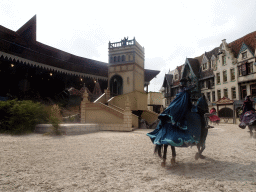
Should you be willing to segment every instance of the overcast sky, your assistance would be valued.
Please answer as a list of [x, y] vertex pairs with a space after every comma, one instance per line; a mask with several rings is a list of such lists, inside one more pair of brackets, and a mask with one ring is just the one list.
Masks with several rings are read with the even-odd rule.
[[161, 71], [156, 78], [152, 80], [149, 87], [149, 91], [159, 91], [162, 85], [164, 76], [169, 71], [184, 63], [186, 58], [193, 58], [202, 55], [205, 51], [209, 51], [221, 44], [221, 40], [224, 39], [229, 43], [243, 36], [256, 30], [256, 0], [207, 0], [201, 1], [191, 0], [169, 1], [131, 0], [127, 1], [117, 0], [104, 0], [100, 1], [94, 0], [75, 0], [71, 1], [59, 0], [34, 0], [30, 1], [26, 0], [0, 0], [0, 25], [15, 31], [17, 30], [31, 18], [37, 14], [37, 41], [78, 56], [96, 60], [104, 62], [108, 62], [108, 42], [116, 42], [128, 36], [130, 40], [135, 37], [138, 42], [145, 48], [145, 68], [155, 70]]

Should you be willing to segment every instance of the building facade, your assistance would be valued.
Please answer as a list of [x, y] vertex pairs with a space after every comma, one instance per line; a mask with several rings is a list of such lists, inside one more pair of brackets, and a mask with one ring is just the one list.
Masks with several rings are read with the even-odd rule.
[[[198, 94], [204, 94], [208, 100], [209, 106], [216, 106], [217, 101], [218, 101], [224, 97], [241, 104], [246, 95], [251, 95], [256, 102], [256, 62], [255, 58], [256, 50], [256, 31], [255, 31], [240, 38], [230, 43], [226, 43], [226, 39], [222, 40], [221, 45], [208, 52], [203, 53], [201, 56], [191, 59], [187, 59], [180, 73], [178, 69], [180, 66], [176, 68], [171, 76], [172, 79], [169, 78], [170, 74], [166, 74], [164, 80], [163, 85], [165, 96], [169, 103], [173, 100], [177, 92], [176, 88], [179, 87], [180, 81], [182, 77], [189, 77], [188, 79], [192, 78], [191, 71], [193, 71], [195, 79], [195, 84], [198, 80]], [[191, 66], [191, 62], [195, 65], [193, 69]], [[200, 66], [197, 69], [195, 66]]]
[[[104, 90], [108, 88], [112, 89], [112, 93], [118, 93], [122, 94], [132, 89], [144, 91], [144, 87], [147, 87], [149, 83], [159, 72], [154, 70], [144, 69], [144, 49], [139, 45], [135, 39], [132, 40], [133, 44], [131, 46], [128, 39], [122, 43], [127, 43], [126, 46], [114, 47], [115, 43], [109, 43], [109, 63], [94, 60], [77, 56], [44, 44], [36, 40], [36, 15], [16, 31], [13, 31], [0, 25], [0, 83], [1, 81], [0, 97], [5, 98], [9, 95], [19, 99], [31, 99], [41, 101], [47, 98], [54, 98], [64, 90], [72, 87], [78, 90], [85, 90], [85, 87], [89, 92], [94, 93], [95, 84], [98, 90], [96, 96], [100, 93], [104, 93]], [[116, 74], [116, 78], [112, 77]], [[136, 81], [140, 82], [137, 85]], [[119, 85], [121, 81], [121, 86]]]

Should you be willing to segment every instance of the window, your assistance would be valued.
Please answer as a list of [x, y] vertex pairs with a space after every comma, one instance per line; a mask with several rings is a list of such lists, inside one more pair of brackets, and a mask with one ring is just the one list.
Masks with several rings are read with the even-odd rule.
[[216, 101], [215, 100], [215, 91], [213, 91], [212, 94], [212, 102]]
[[211, 89], [212, 88], [211, 81], [209, 80], [206, 81], [206, 85], [207, 87], [205, 88]]
[[206, 88], [206, 82], [204, 81], [202, 81], [202, 88]]
[[220, 73], [215, 74], [217, 75], [217, 84], [220, 84]]
[[125, 61], [125, 55], [122, 55], [122, 61]]
[[204, 63], [203, 66], [203, 70], [206, 70], [207, 68], [207, 63]]
[[213, 87], [214, 85], [215, 87], [215, 79], [213, 78], [211, 82]]
[[249, 74], [253, 73], [253, 63], [251, 62], [252, 63], [247, 63], [247, 74]]
[[227, 70], [223, 71], [223, 82], [227, 82], [227, 71], [225, 71]]
[[230, 73], [231, 81], [234, 81], [235, 79], [235, 69], [233, 68], [234, 69], [230, 69]]
[[214, 60], [211, 60], [211, 67], [214, 68]]
[[215, 70], [217, 70], [217, 61], [213, 60], [212, 61], [212, 68]]
[[222, 56], [222, 64], [225, 65], [226, 65], [226, 56]]
[[246, 59], [247, 57], [247, 52], [243, 52], [245, 53], [242, 53], [242, 59]]
[[221, 98], [221, 90], [217, 90], [217, 95], [219, 101]]
[[175, 92], [174, 94], [175, 90], [176, 89], [172, 89], [170, 90], [171, 94], [171, 97], [175, 96]]
[[224, 97], [228, 98], [228, 89], [224, 89]]
[[238, 66], [238, 70], [239, 76], [242, 76], [242, 66]]
[[251, 95], [252, 97], [256, 97], [256, 84], [252, 84], [251, 86], [250, 84], [251, 91]]
[[120, 56], [118, 56], [118, 62], [120, 62]]
[[231, 89], [232, 95], [232, 99], [236, 99], [236, 88], [234, 87], [232, 88]]
[[118, 61], [116, 60], [116, 56], [114, 56], [114, 62]]
[[175, 80], [178, 80], [178, 74], [175, 74]]
[[246, 86], [241, 86], [241, 90], [240, 88], [241, 92], [241, 99], [244, 99], [247, 95], [247, 93]]
[[212, 101], [210, 99], [210, 92], [207, 92], [207, 97], [208, 101]]
[[211, 61], [209, 64], [209, 69], [213, 68], [211, 66]]

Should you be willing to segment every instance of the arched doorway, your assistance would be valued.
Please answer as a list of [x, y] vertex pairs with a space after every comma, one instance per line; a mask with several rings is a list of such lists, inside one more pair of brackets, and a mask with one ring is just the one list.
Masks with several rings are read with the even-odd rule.
[[118, 75], [114, 75], [110, 80], [110, 91], [112, 96], [121, 95], [123, 92], [123, 82], [122, 77]]
[[233, 110], [229, 108], [226, 107], [221, 109], [220, 110], [218, 114], [219, 114], [219, 118], [220, 117], [232, 118], [233, 116]]

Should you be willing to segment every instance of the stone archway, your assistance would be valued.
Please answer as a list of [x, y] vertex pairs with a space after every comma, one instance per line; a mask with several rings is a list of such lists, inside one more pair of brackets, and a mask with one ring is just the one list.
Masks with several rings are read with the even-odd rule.
[[114, 75], [110, 80], [110, 91], [112, 96], [120, 95], [123, 94], [123, 80], [121, 76], [119, 75]]

